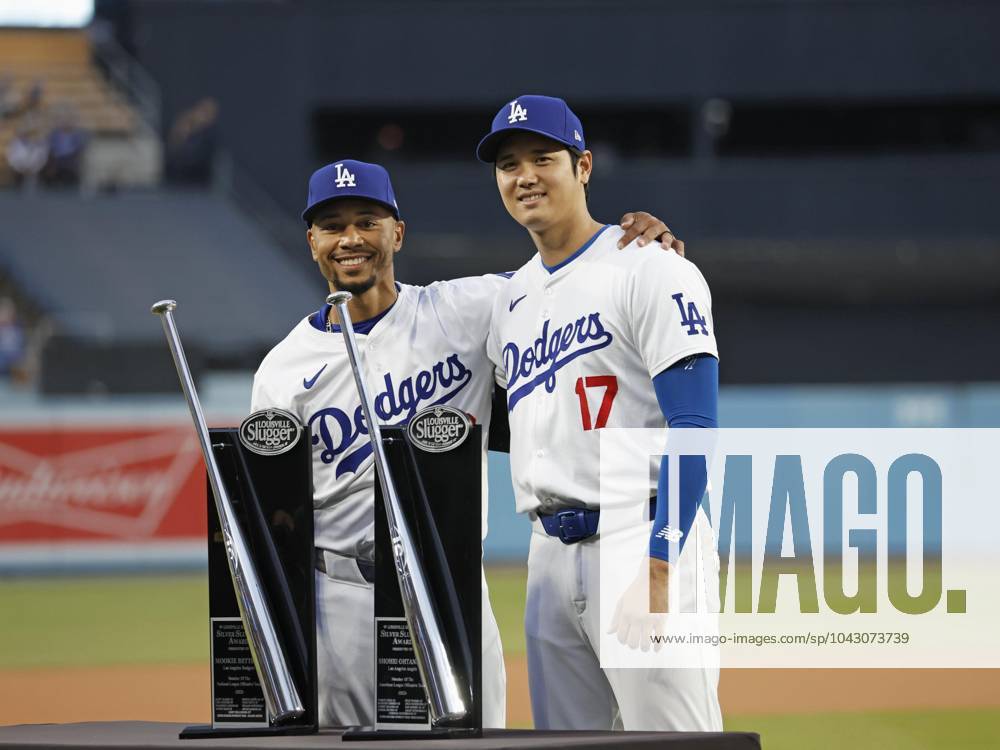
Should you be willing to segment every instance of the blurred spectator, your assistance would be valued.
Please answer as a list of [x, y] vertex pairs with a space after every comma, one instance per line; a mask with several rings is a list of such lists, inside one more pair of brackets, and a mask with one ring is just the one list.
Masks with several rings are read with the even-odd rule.
[[40, 173], [48, 161], [49, 147], [40, 127], [29, 120], [20, 125], [16, 135], [10, 142], [6, 150], [6, 156], [8, 164], [14, 176], [15, 185], [29, 191], [35, 188]]
[[25, 334], [18, 320], [14, 303], [10, 298], [0, 297], [0, 377], [20, 376], [21, 368], [26, 352]]
[[13, 116], [36, 117], [41, 115], [44, 95], [44, 83], [40, 80], [35, 80], [27, 90], [20, 102], [15, 103], [14, 108], [9, 112], [9, 116]]
[[0, 121], [15, 114], [18, 108], [16, 94], [13, 87], [11, 75], [4, 74], [0, 76]]
[[48, 187], [77, 187], [80, 182], [81, 161], [87, 142], [87, 133], [77, 125], [75, 113], [70, 107], [62, 106], [56, 116], [56, 124], [48, 137], [48, 161], [43, 172], [43, 180]]
[[176, 184], [193, 185], [207, 185], [211, 182], [217, 142], [218, 104], [214, 98], [207, 97], [197, 102], [194, 106], [178, 115], [170, 131], [167, 146], [166, 176], [168, 180]]

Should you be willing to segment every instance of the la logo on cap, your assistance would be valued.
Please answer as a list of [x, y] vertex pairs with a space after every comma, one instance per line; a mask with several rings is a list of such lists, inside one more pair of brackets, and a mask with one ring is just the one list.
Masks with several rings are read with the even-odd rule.
[[511, 110], [507, 120], [511, 124], [519, 121], [523, 122], [527, 120], [527, 110], [520, 105], [516, 99], [510, 103]]
[[348, 170], [344, 168], [342, 163], [336, 163], [335, 167], [337, 171], [337, 176], [335, 180], [335, 183], [338, 188], [342, 188], [346, 186], [352, 187], [356, 187], [355, 175]]

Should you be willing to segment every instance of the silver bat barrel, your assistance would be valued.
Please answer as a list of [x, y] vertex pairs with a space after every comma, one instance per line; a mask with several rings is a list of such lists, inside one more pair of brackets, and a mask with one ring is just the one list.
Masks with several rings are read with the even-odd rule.
[[209, 432], [172, 313], [176, 306], [175, 300], [163, 300], [152, 305], [151, 312], [160, 316], [169, 346], [194, 423], [204, 457], [224, 540], [227, 559], [243, 624], [257, 673], [261, 683], [268, 711], [275, 725], [302, 716], [305, 711], [282, 651], [278, 634], [266, 600], [261, 582], [254, 567], [247, 542], [239, 525], [212, 450]]
[[415, 650], [419, 671], [425, 685], [433, 724], [463, 719], [468, 710], [456, 676], [453, 661], [443, 638], [441, 625], [431, 597], [414, 540], [402, 510], [383, 447], [379, 424], [374, 412], [374, 403], [364, 375], [347, 304], [352, 296], [349, 292], [337, 292], [327, 296], [327, 303], [337, 308], [345, 342], [362, 405], [364, 417], [372, 444], [378, 476], [383, 495], [389, 535], [406, 618]]

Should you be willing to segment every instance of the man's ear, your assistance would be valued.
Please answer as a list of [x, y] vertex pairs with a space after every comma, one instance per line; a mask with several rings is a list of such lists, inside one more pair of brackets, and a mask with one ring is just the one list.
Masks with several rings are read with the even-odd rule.
[[578, 164], [578, 170], [582, 184], [588, 184], [592, 172], [593, 164], [593, 156], [591, 151], [585, 150], [581, 155]]
[[315, 240], [313, 234], [311, 226], [306, 232], [307, 242], [310, 248], [312, 258], [314, 261], [318, 261], [317, 250], [317, 244]]
[[394, 239], [393, 248], [394, 252], [398, 252], [401, 250], [405, 233], [405, 223], [401, 220], [396, 220], [394, 230]]

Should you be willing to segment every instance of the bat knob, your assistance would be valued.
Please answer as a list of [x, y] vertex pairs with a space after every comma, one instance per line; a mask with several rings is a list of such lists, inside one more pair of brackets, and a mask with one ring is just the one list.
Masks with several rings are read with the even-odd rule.
[[349, 292], [345, 291], [338, 291], [327, 296], [326, 300], [327, 304], [335, 306], [349, 302], [352, 298], [353, 295]]
[[173, 310], [176, 308], [177, 304], [176, 300], [167, 299], [156, 302], [151, 308], [151, 313], [160, 315]]

